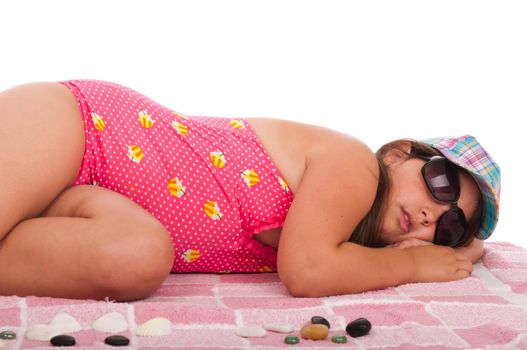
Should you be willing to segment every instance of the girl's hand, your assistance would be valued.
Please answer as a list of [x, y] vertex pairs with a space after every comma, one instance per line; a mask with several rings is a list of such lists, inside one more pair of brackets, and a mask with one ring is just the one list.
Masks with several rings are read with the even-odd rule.
[[471, 261], [464, 255], [454, 250], [453, 248], [435, 245], [423, 245], [408, 248], [407, 251], [410, 255], [413, 261], [413, 266], [414, 270], [411, 278], [411, 282], [444, 282], [462, 279], [470, 276], [473, 267]]
[[385, 247], [389, 247], [403, 249], [411, 247], [429, 245], [433, 245], [433, 243], [428, 241], [421, 240], [416, 238], [409, 238], [402, 241], [398, 242], [394, 244], [388, 245]]

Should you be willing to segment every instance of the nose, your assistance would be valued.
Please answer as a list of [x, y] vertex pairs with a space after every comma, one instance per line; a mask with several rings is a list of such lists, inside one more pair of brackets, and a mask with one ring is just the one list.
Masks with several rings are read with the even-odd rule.
[[441, 205], [436, 206], [433, 208], [426, 206], [422, 207], [419, 211], [417, 219], [419, 223], [426, 227], [434, 225], [439, 217], [445, 212], [449, 209], [449, 205], [445, 203]]
[[435, 219], [431, 210], [427, 207], [422, 207], [419, 212], [418, 215], [417, 219], [420, 224], [426, 227], [430, 226], [431, 225], [435, 222]]

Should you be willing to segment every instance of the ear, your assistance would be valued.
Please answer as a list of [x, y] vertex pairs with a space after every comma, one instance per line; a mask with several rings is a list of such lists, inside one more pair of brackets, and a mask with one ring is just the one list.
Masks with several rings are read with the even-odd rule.
[[392, 166], [400, 163], [406, 160], [411, 151], [412, 146], [411, 141], [401, 140], [384, 154], [383, 161], [386, 166]]

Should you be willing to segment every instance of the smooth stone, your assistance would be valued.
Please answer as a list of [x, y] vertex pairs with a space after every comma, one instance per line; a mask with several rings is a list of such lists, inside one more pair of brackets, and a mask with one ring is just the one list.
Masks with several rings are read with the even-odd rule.
[[329, 334], [329, 330], [327, 326], [322, 324], [309, 324], [304, 326], [301, 330], [301, 334], [302, 338], [306, 339], [317, 340], [321, 340], [325, 339], [328, 335]]
[[261, 327], [251, 326], [245, 326], [247, 327], [243, 327], [239, 328], [235, 331], [236, 335], [243, 337], [262, 337], [266, 335], [267, 334], [266, 330]]
[[300, 339], [296, 336], [286, 336], [283, 343], [291, 345], [294, 344], [298, 344], [300, 341]]
[[77, 343], [74, 337], [67, 335], [59, 335], [50, 339], [50, 343], [55, 346], [73, 346]]
[[263, 325], [263, 328], [269, 331], [281, 333], [290, 333], [293, 331], [293, 327], [289, 324], [283, 323], [270, 323]]
[[108, 345], [115, 346], [125, 346], [129, 345], [130, 340], [127, 337], [119, 335], [113, 335], [105, 338], [104, 342]]
[[322, 324], [327, 326], [329, 330], [330, 327], [330, 324], [328, 320], [325, 318], [321, 316], [313, 316], [311, 319], [311, 323], [314, 324]]
[[349, 335], [353, 337], [357, 337], [362, 336], [368, 334], [371, 329], [372, 325], [371, 324], [367, 319], [363, 318], [359, 318], [349, 323], [346, 328], [346, 331]]
[[332, 342], [341, 344], [346, 343], [347, 343], [347, 337], [344, 335], [336, 335], [331, 338]]
[[12, 331], [2, 331], [4, 332], [0, 332], [0, 339], [9, 339], [7, 340], [15, 339], [16, 337], [16, 333]]

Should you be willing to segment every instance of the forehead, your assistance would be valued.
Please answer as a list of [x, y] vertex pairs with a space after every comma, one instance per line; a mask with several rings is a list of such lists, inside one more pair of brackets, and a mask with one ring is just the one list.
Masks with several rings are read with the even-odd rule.
[[470, 220], [474, 214], [477, 207], [479, 196], [480, 191], [478, 186], [474, 178], [464, 170], [458, 169], [460, 177], [460, 184], [461, 190], [458, 205], [463, 211], [467, 219]]

